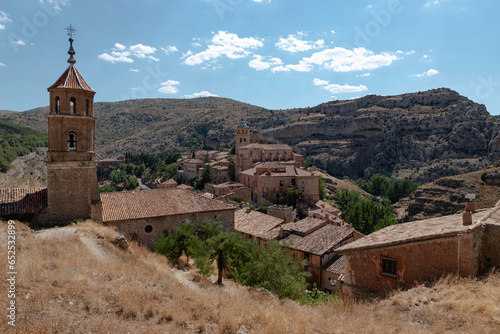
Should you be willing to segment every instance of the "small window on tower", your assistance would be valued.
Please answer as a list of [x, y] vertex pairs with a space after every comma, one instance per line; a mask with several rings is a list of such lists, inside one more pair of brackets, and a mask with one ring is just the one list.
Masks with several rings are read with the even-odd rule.
[[73, 96], [70, 100], [70, 114], [75, 115], [76, 113], [76, 100]]
[[76, 151], [77, 146], [76, 145], [76, 133], [72, 132], [69, 132], [67, 136], [67, 147], [68, 151]]
[[59, 97], [56, 97], [55, 102], [55, 113], [56, 115], [59, 114], [60, 101]]

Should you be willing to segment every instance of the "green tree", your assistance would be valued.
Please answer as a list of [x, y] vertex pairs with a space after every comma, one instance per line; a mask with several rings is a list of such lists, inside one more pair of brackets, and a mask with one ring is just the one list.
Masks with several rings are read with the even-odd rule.
[[137, 178], [134, 176], [129, 176], [126, 183], [126, 186], [125, 186], [127, 190], [132, 190], [138, 187], [139, 183]]
[[311, 274], [304, 270], [305, 265], [305, 261], [294, 259], [283, 246], [274, 240], [267, 243], [267, 247], [265, 248], [258, 246], [252, 248], [252, 254], [251, 259], [246, 265], [241, 276], [242, 283], [251, 286], [260, 286], [274, 293], [281, 298], [289, 298], [301, 301], [305, 301], [307, 284], [306, 278]]
[[156, 242], [154, 246], [155, 251], [160, 254], [165, 255], [169, 260], [175, 264], [177, 264], [180, 258], [183, 254], [187, 256], [187, 261], [189, 264], [189, 258], [196, 255], [200, 246], [200, 242], [196, 234], [196, 226], [191, 222], [187, 221], [176, 227], [173, 234], [170, 230], [166, 237], [160, 237]]
[[202, 186], [202, 188], [205, 184], [212, 183], [215, 179], [215, 175], [213, 169], [210, 165], [206, 165], [206, 166], [203, 171], [201, 176]]
[[320, 175], [319, 178], [319, 196], [320, 200], [324, 200], [326, 195], [325, 183], [325, 179]]
[[299, 189], [292, 187], [287, 187], [283, 192], [283, 196], [282, 196], [284, 201], [288, 206], [292, 206], [295, 207], [297, 203], [302, 197], [302, 193]]
[[344, 189], [340, 192], [335, 193], [334, 197], [335, 201], [341, 212], [341, 218], [345, 220], [345, 217], [348, 213], [351, 208], [358, 202], [361, 200], [361, 196], [359, 192], [355, 191], [351, 191], [346, 189]]

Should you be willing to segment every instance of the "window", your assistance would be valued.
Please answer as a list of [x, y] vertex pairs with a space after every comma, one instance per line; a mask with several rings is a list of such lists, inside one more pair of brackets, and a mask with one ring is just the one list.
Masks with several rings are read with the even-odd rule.
[[73, 96], [70, 100], [70, 114], [74, 115], [75, 113], [76, 115], [76, 100]]
[[86, 103], [86, 116], [89, 116], [90, 114], [90, 102], [87, 98]]
[[296, 185], [296, 180], [295, 179], [291, 179], [291, 185], [294, 186]]
[[76, 143], [77, 137], [75, 132], [69, 132], [67, 136], [67, 150], [70, 151], [76, 151], [77, 146]]
[[332, 294], [332, 291], [329, 289], [324, 289], [324, 293], [330, 295]]
[[55, 102], [55, 114], [59, 114], [60, 110], [59, 112], [60, 105], [60, 101], [59, 97], [56, 97]]
[[280, 180], [280, 186], [283, 186], [284, 185], [284, 181], [282, 180]]
[[145, 233], [150, 234], [153, 230], [153, 229], [152, 225], [149, 225], [145, 226], [145, 230], [144, 228]]
[[394, 277], [396, 277], [397, 269], [397, 259], [388, 257], [381, 256], [382, 266], [382, 270], [381, 274], [385, 276]]
[[304, 260], [309, 261], [310, 259], [310, 255], [308, 253], [304, 253]]

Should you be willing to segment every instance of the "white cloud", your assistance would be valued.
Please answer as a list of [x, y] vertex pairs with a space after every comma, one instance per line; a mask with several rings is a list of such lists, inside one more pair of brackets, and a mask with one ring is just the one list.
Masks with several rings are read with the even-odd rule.
[[420, 59], [421, 61], [428, 62], [432, 62], [432, 59], [430, 55], [424, 54]]
[[213, 61], [222, 56], [225, 56], [231, 59], [235, 59], [245, 57], [251, 53], [249, 50], [258, 48], [263, 46], [263, 43], [259, 40], [255, 38], [239, 38], [237, 34], [231, 33], [224, 31], [220, 31], [214, 35], [206, 50], [198, 53], [189, 55], [184, 61], [185, 64], [190, 65], [198, 65], [208, 61]]
[[62, 9], [61, 7], [67, 6], [69, 2], [69, 0], [39, 0], [39, 2], [43, 5], [47, 6], [51, 9], [58, 13], [62, 11]]
[[165, 94], [175, 94], [179, 91], [177, 87], [174, 86], [181, 84], [180, 83], [179, 81], [172, 80], [168, 80], [165, 82], [161, 83], [162, 88], [161, 86], [158, 90], [158, 91]]
[[114, 56], [107, 53], [103, 53], [99, 55], [98, 58], [99, 59], [113, 63], [117, 62], [121, 62], [132, 63], [135, 61], [129, 57], [125, 56], [120, 56], [116, 55]]
[[371, 75], [371, 73], [366, 73], [362, 74], [356, 75], [356, 77], [367, 77]]
[[122, 51], [126, 49], [126, 46], [123, 45], [119, 43], [115, 43], [115, 45], [114, 45], [116, 49]]
[[329, 31], [333, 34], [335, 34], [337, 32], [333, 30]]
[[136, 69], [131, 67], [130, 66], [129, 71], [138, 73], [139, 71], [140, 73], [139, 69]]
[[350, 50], [340, 47], [336, 47], [332, 49], [328, 49], [315, 53], [310, 57], [302, 59], [299, 63], [308, 66], [317, 65], [336, 72], [345, 72], [377, 69], [384, 66], [388, 66], [395, 60], [399, 59], [398, 55], [386, 52], [376, 54], [371, 51], [364, 48], [357, 48]]
[[141, 59], [147, 58], [156, 61], [160, 60], [151, 55], [156, 52], [157, 49], [153, 47], [140, 44], [138, 44], [128, 47], [124, 45], [119, 43], [115, 43], [112, 49], [111, 53], [103, 53], [98, 56], [98, 60], [99, 59], [113, 63], [119, 62], [132, 63], [135, 61], [131, 56]]
[[169, 46], [165, 47], [167, 48], [161, 47], [161, 48], [164, 52], [164, 53], [168, 55], [169, 54], [175, 52], [176, 52], [179, 50], [173, 45]]
[[280, 65], [280, 66], [273, 67], [271, 70], [273, 73], [278, 72], [287, 72], [291, 71], [290, 69], [284, 66]]
[[[310, 41], [302, 40], [296, 37], [292, 33], [286, 38], [280, 38], [279, 41], [275, 44], [279, 49], [293, 53], [301, 51], [306, 51], [312, 49], [316, 49], [324, 47], [324, 40], [320, 39], [314, 42]], [[299, 35], [304, 36], [304, 33], [298, 33]]]
[[249, 62], [248, 66], [257, 70], [262, 70], [270, 68], [272, 66], [274, 66], [282, 64], [282, 63], [281, 59], [275, 57], [268, 59], [270, 60], [265, 61], [263, 56], [259, 55], [254, 55], [254, 59]]
[[207, 91], [201, 91], [201, 92], [190, 94], [192, 95], [184, 95], [184, 97], [189, 98], [205, 97], [214, 96], [212, 97], [216, 97], [218, 96]]
[[425, 5], [423, 6], [426, 7], [428, 7], [426, 8], [436, 5], [437, 5], [441, 2], [438, 0], [430, 0], [432, 1], [427, 1]]
[[5, 67], [6, 65], [4, 63], [0, 62], [0, 67]]
[[[264, 0], [252, 0], [255, 2], [260, 3], [264, 2]], [[270, 1], [272, 0], [268, 0], [268, 3], [272, 2]]]
[[26, 44], [23, 40], [19, 39], [20, 40], [15, 40], [11, 39], [10, 43], [20, 46], [25, 46]]
[[368, 90], [367, 89], [367, 87], [363, 85], [355, 86], [347, 85], [330, 84], [328, 81], [319, 79], [314, 77], [313, 82], [316, 86], [321, 86], [321, 88], [332, 93], [332, 94], [343, 93], [359, 92]]
[[0, 30], [5, 30], [6, 28], [5, 23], [10, 23], [13, 21], [8, 17], [10, 16], [6, 13], [2, 11], [0, 11]]
[[409, 75], [411, 77], [418, 77], [433, 76], [438, 74], [440, 72], [434, 69], [429, 69], [429, 70], [419, 74]]

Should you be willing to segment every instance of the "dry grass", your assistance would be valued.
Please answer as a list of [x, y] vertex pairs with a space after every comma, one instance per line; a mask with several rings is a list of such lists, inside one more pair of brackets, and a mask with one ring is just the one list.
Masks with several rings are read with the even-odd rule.
[[[118, 234], [113, 230], [91, 222], [85, 222], [72, 227], [71, 232], [48, 238], [39, 238], [23, 225], [17, 224], [17, 291], [18, 316], [15, 330], [6, 325], [6, 292], [0, 292], [0, 332], [37, 333], [288, 333], [443, 333], [468, 332], [493, 333], [500, 325], [500, 275], [495, 273], [480, 281], [447, 277], [430, 288], [420, 286], [409, 291], [396, 293], [387, 300], [345, 305], [339, 303], [317, 306], [302, 306], [290, 300], [280, 300], [266, 292], [246, 289], [229, 282], [222, 288], [213, 285], [191, 273], [184, 275], [199, 281], [186, 285], [178, 281], [178, 272], [170, 267], [166, 259], [132, 243], [130, 252], [121, 251], [109, 242]], [[0, 258], [6, 260], [5, 223], [0, 224]], [[7, 291], [4, 270], [0, 275], [0, 291]]]

